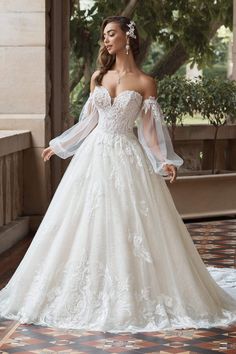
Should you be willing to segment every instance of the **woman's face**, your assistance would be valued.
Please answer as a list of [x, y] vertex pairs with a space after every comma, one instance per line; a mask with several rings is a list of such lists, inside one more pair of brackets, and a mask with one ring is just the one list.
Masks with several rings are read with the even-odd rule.
[[109, 22], [105, 27], [103, 32], [103, 36], [104, 44], [109, 54], [113, 55], [125, 50], [126, 40], [126, 35], [121, 29], [118, 23], [114, 22]]

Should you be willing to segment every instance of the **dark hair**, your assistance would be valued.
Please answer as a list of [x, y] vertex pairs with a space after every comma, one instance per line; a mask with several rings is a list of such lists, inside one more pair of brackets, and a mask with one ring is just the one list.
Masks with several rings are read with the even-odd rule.
[[[114, 22], [118, 23], [122, 31], [125, 33], [129, 30], [128, 24], [132, 21], [128, 18], [124, 16], [111, 16], [104, 19], [104, 20], [101, 26], [101, 45], [97, 61], [98, 63], [100, 72], [95, 79], [96, 84], [101, 85], [102, 79], [109, 69], [111, 69], [115, 62], [115, 55], [113, 55], [109, 54], [103, 42], [103, 35], [104, 29], [108, 23], [113, 22]], [[134, 33], [136, 37], [137, 38], [129, 37], [129, 42], [130, 48], [134, 57], [135, 61], [137, 61], [139, 53], [139, 35], [135, 24], [134, 29]]]

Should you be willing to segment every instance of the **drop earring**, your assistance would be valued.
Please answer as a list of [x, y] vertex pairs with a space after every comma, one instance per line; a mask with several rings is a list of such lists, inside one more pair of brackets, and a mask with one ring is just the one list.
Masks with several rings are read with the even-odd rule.
[[127, 56], [128, 55], [130, 47], [129, 43], [127, 41], [126, 47], [125, 45], [126, 51]]

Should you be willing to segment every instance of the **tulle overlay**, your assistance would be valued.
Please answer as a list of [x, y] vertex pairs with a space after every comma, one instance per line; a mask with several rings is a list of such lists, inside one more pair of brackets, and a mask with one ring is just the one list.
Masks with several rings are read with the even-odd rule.
[[[229, 269], [206, 268], [199, 255], [185, 226], [177, 212], [164, 180], [155, 170], [142, 145], [129, 128], [111, 130], [99, 118], [99, 122], [76, 151], [60, 183], [42, 222], [23, 260], [8, 284], [0, 293], [0, 316], [22, 322], [55, 327], [116, 332], [128, 332], [152, 331], [176, 328], [191, 328], [225, 326], [236, 322], [236, 296], [229, 292], [236, 286], [236, 270]], [[132, 92], [120, 96], [112, 102], [114, 106], [124, 105], [124, 98], [129, 102], [133, 99], [139, 108], [141, 104], [139, 96]], [[108, 97], [108, 93], [97, 88], [97, 96], [103, 103], [101, 93]]]

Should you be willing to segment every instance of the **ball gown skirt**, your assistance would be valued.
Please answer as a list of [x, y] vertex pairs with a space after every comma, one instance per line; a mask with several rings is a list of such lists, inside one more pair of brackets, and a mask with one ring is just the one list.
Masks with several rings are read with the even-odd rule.
[[[0, 317], [16, 320], [22, 323], [29, 323], [60, 328], [116, 332], [132, 332], [165, 330], [183, 328], [205, 328], [230, 325], [236, 323], [236, 273], [234, 269], [206, 267], [200, 257], [186, 228], [177, 211], [162, 175], [165, 163], [172, 163], [179, 167], [183, 162], [174, 152], [165, 126], [160, 108], [154, 96], [144, 100], [138, 92], [126, 90], [112, 100], [104, 86], [98, 86], [90, 95], [81, 113], [79, 122], [60, 136], [50, 141], [50, 145], [61, 158], [73, 157], [57, 189], [33, 240], [21, 263], [7, 285], [0, 293]], [[138, 139], [133, 132], [133, 126], [138, 119]]]

